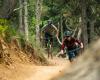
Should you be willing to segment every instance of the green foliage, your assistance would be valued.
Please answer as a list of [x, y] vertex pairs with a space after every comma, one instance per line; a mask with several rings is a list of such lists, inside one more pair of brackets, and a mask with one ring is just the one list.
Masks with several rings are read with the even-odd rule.
[[4, 33], [5, 31], [6, 29], [7, 31], [8, 26], [4, 26], [0, 25], [0, 34]]
[[5, 41], [10, 42], [11, 38], [11, 37], [16, 35], [16, 31], [15, 28], [11, 27], [11, 23], [10, 25], [11, 21], [10, 20], [4, 19], [0, 19], [0, 35], [4, 34], [6, 34], [2, 36], [5, 38]]
[[7, 25], [8, 24], [8, 20], [6, 19], [0, 19], [0, 25]]
[[43, 7], [45, 10], [42, 11], [45, 11], [45, 15], [44, 15], [41, 17], [45, 20], [51, 19], [55, 21], [58, 19], [59, 19], [59, 14], [61, 13], [60, 8], [61, 10], [60, 6], [62, 5], [59, 5], [55, 2], [57, 1], [51, 0], [48, 1], [44, 0], [43, 4], [44, 2]]
[[3, 4], [3, 0], [0, 0], [0, 6], [1, 8]]
[[10, 42], [12, 38], [12, 36], [16, 36], [17, 32], [16, 32], [15, 28], [9, 27], [5, 30], [5, 40], [6, 42]]
[[0, 19], [0, 34], [4, 33], [7, 29], [8, 28], [8, 24], [7, 26], [8, 22], [6, 19]]
[[35, 27], [36, 21], [35, 17], [31, 17], [33, 18], [30, 18], [29, 26], [29, 30], [31, 34], [34, 33], [35, 33]]

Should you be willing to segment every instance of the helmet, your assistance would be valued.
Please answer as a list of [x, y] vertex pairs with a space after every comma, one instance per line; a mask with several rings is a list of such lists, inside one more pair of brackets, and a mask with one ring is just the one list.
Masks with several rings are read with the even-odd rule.
[[71, 36], [72, 33], [69, 31], [65, 31], [64, 34], [64, 36]]

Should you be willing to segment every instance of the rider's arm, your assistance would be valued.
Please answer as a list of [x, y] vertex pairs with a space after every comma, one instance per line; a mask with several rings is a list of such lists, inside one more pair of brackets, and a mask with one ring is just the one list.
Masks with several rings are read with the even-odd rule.
[[[79, 48], [83, 48], [84, 47], [82, 42], [78, 40], [76, 40], [76, 45], [78, 45], [81, 47]], [[79, 44], [77, 44], [77, 43], [78, 43]]]
[[80, 44], [80, 48], [83, 48], [84, 47], [82, 41]]
[[65, 53], [64, 52], [64, 47], [65, 47], [64, 43], [62, 43], [61, 48], [61, 54]]
[[61, 46], [61, 50], [64, 50], [65, 46], [65, 42], [66, 38], [64, 38], [64, 39]]
[[61, 46], [61, 53], [63, 54], [64, 53], [65, 43], [65, 39], [64, 39]]
[[64, 46], [65, 47], [64, 43], [62, 43], [61, 48], [61, 50], [64, 50]]

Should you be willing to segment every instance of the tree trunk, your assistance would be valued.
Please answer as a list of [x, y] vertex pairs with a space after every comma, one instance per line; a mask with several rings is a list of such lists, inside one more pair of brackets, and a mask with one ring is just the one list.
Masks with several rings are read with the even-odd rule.
[[92, 42], [94, 38], [94, 28], [95, 20], [92, 20], [90, 23], [90, 42]]
[[[20, 9], [19, 12], [19, 31], [21, 35], [24, 35], [24, 30], [23, 25], [22, 21], [23, 23], [22, 19], [23, 21], [23, 11], [22, 13], [23, 8]], [[23, 6], [22, 0], [19, 0], [19, 6], [22, 7]]]
[[61, 41], [63, 41], [63, 30], [62, 19], [62, 14], [61, 16], [60, 24], [61, 28]]
[[39, 43], [40, 43], [40, 27], [39, 29], [41, 15], [42, 5], [42, 0], [36, 0], [36, 15], [35, 13], [36, 17], [36, 42]]
[[[29, 39], [28, 38], [28, 10], [27, 6], [24, 6], [24, 22], [25, 34], [25, 38], [28, 42]], [[24, 0], [24, 5], [27, 5], [27, 0]]]
[[81, 8], [82, 12], [81, 13], [82, 23], [81, 27], [82, 25], [82, 36], [84, 47], [85, 49], [87, 47], [88, 43], [88, 39], [87, 26], [87, 21], [86, 8], [86, 0], [81, 0]]

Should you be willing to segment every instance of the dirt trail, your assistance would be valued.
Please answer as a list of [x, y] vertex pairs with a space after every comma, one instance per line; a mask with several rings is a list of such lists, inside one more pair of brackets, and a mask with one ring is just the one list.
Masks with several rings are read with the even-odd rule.
[[[69, 69], [70, 65], [69, 61], [68, 61], [64, 59], [55, 58], [51, 60], [48, 60], [52, 63], [54, 64], [50, 66], [38, 66], [32, 65], [26, 64], [28, 65], [22, 64], [19, 65], [15, 64], [18, 66], [15, 66], [9, 69], [8, 70], [4, 69], [1, 76], [0, 75], [0, 80], [49, 80], [62, 74], [64, 70], [65, 69]], [[1, 70], [0, 73], [1, 75]]]
[[27, 79], [24, 80], [49, 80], [62, 74], [63, 74], [64, 71], [67, 67], [67, 70], [70, 66], [70, 64], [67, 60], [55, 58], [56, 59], [50, 60], [52, 64], [53, 63], [55, 64], [52, 66], [35, 66], [37, 67], [36, 72], [32, 75], [33, 76]]

